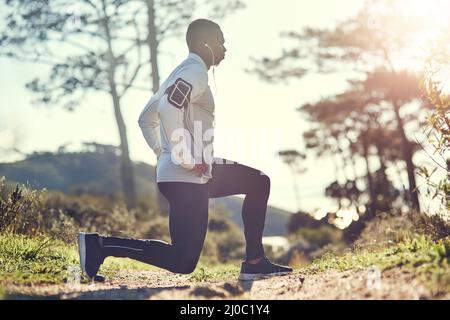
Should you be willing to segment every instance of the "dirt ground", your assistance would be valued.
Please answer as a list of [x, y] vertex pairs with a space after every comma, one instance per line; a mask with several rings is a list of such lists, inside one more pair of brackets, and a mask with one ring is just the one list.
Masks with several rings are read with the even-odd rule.
[[338, 272], [329, 272], [313, 275], [305, 275], [298, 272], [289, 275], [254, 281], [239, 281], [234, 279], [224, 282], [191, 282], [188, 275], [178, 275], [163, 271], [131, 271], [123, 270], [113, 278], [107, 280], [103, 283], [25, 286], [10, 285], [6, 287], [6, 299], [173, 299], [263, 299], [267, 300], [280, 299], [298, 300], [311, 299], [450, 299], [449, 293], [430, 292], [425, 286], [420, 283], [410, 271], [399, 269], [390, 270], [382, 272], [376, 269], [365, 269], [365, 270]]

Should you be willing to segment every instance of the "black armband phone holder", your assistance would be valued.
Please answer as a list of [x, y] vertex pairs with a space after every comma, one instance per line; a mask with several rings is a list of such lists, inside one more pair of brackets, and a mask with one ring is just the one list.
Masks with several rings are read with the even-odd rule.
[[190, 100], [190, 95], [192, 91], [192, 85], [186, 81], [181, 78], [178, 78], [173, 85], [167, 88], [165, 92], [168, 96], [168, 101], [174, 106], [180, 109], [186, 108]]

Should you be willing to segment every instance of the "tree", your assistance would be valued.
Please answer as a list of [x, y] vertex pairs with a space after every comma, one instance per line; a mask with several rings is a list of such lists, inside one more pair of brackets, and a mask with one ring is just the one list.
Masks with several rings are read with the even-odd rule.
[[[403, 116], [404, 107], [412, 102], [421, 103], [416, 83], [410, 82], [414, 77], [407, 77], [402, 69], [396, 65], [394, 56], [399, 55], [403, 57], [416, 58], [415, 51], [410, 49], [415, 37], [422, 26], [421, 21], [411, 19], [401, 11], [406, 7], [398, 6], [398, 2], [368, 0], [357, 15], [338, 24], [334, 29], [306, 28], [298, 32], [287, 32], [282, 35], [295, 43], [291, 49], [284, 49], [281, 55], [275, 58], [269, 58], [253, 59], [255, 66], [248, 72], [253, 72], [269, 82], [303, 77], [310, 72], [329, 73], [340, 71], [352, 71], [355, 75], [355, 79], [366, 78], [365, 84], [370, 87], [371, 91], [381, 96], [380, 104], [387, 105], [393, 118], [401, 143], [401, 153], [407, 169], [411, 207], [417, 211], [421, 211], [417, 193], [415, 174], [415, 167], [412, 159], [414, 152], [413, 144], [407, 137], [405, 128], [408, 120], [415, 121], [412, 117], [407, 118]], [[402, 84], [396, 83], [400, 79], [405, 80]], [[408, 92], [413, 86], [414, 90]]]
[[[332, 156], [336, 158], [334, 162], [336, 167], [335, 172], [341, 171], [345, 181], [340, 182], [339, 176], [327, 187], [325, 193], [339, 202], [339, 209], [343, 207], [354, 207], [357, 213], [361, 214], [360, 209], [362, 192], [358, 188], [358, 182], [365, 182], [368, 197], [368, 201], [364, 201], [368, 214], [373, 217], [377, 211], [389, 211], [391, 202], [400, 195], [393, 187], [386, 174], [387, 161], [397, 162], [400, 158], [394, 151], [399, 149], [398, 139], [391, 139], [391, 136], [395, 137], [397, 131], [393, 128], [392, 121], [383, 119], [386, 112], [385, 108], [380, 107], [381, 96], [367, 86], [366, 81], [352, 82], [352, 88], [342, 94], [323, 99], [315, 104], [307, 104], [297, 109], [307, 116], [308, 120], [313, 124], [313, 128], [303, 134], [307, 148], [316, 152], [316, 156]], [[355, 166], [356, 157], [362, 157], [366, 166], [366, 177], [358, 176]], [[376, 171], [371, 168], [369, 160], [373, 157], [379, 157], [380, 169]], [[353, 172], [352, 177], [346, 173], [345, 167], [351, 167]], [[349, 200], [347, 206], [343, 203], [345, 199]], [[342, 168], [337, 163], [338, 158], [342, 164]]]
[[[424, 130], [427, 137], [427, 143], [432, 151], [431, 155], [421, 143], [421, 145], [427, 153], [433, 164], [431, 168], [421, 167], [419, 173], [425, 180], [427, 185], [426, 195], [429, 200], [438, 200], [445, 219], [449, 219], [450, 205], [450, 101], [450, 91], [447, 80], [450, 73], [450, 42], [449, 29], [435, 42], [435, 47], [429, 57], [427, 63], [422, 84], [422, 89], [426, 98], [432, 107], [427, 119], [427, 124]], [[440, 178], [433, 178], [439, 173], [441, 173]]]
[[[106, 0], [96, 1], [85, 0], [74, 2], [62, 1], [35, 1], [13, 0], [6, 3], [11, 11], [6, 18], [8, 29], [2, 32], [1, 43], [6, 52], [1, 52], [8, 56], [20, 60], [49, 63], [51, 67], [50, 76], [44, 81], [38, 77], [27, 84], [27, 88], [39, 95], [37, 101], [44, 104], [62, 104], [67, 110], [72, 111], [78, 106], [88, 91], [104, 92], [110, 96], [120, 139], [122, 189], [127, 208], [131, 209], [136, 206], [136, 197], [133, 173], [130, 157], [125, 123], [122, 115], [121, 100], [134, 83], [140, 70], [146, 62], [142, 56], [139, 43], [141, 30], [134, 19], [135, 12], [128, 13], [127, 1]], [[131, 55], [136, 55], [136, 61], [132, 63]]]
[[[159, 89], [158, 50], [161, 41], [180, 32], [184, 28], [200, 1], [187, 1], [174, 0], [170, 1], [138, 0], [83, 0], [73, 1], [57, 0], [50, 2], [43, 0], [34, 1], [24, 0], [7, 0], [6, 4], [9, 10], [6, 20], [7, 29], [3, 30], [0, 38], [1, 54], [23, 61], [45, 63], [51, 65], [51, 71], [47, 80], [35, 79], [27, 84], [28, 88], [40, 96], [36, 101], [46, 104], [62, 104], [68, 110], [73, 111], [83, 99], [88, 91], [104, 92], [110, 96], [120, 137], [122, 190], [128, 209], [136, 207], [136, 194], [125, 123], [122, 115], [121, 101], [125, 94], [133, 87], [143, 69], [150, 64], [154, 93]], [[243, 6], [238, 0], [231, 0], [223, 2], [210, 4], [219, 17]], [[146, 45], [149, 49], [147, 55], [143, 49]]]

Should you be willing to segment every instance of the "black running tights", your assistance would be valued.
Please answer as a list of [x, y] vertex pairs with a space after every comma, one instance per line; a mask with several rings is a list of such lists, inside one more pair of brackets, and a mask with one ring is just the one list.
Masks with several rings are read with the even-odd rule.
[[242, 214], [246, 244], [246, 259], [251, 260], [262, 257], [264, 253], [262, 239], [270, 187], [270, 178], [259, 170], [226, 159], [216, 158], [212, 165], [212, 178], [205, 184], [182, 182], [159, 182], [158, 187], [169, 203], [169, 221], [171, 240], [170, 244], [163, 241], [152, 239], [143, 240], [114, 237], [101, 237], [105, 256], [124, 257], [130, 258], [168, 270], [175, 273], [189, 274], [195, 269], [201, 253], [207, 231], [209, 198], [215, 198], [240, 194], [245, 194], [242, 210]]

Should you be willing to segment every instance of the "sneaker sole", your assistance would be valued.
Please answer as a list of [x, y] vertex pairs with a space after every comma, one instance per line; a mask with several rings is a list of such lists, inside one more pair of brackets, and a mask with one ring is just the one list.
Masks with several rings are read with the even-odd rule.
[[292, 272], [278, 272], [280, 273], [262, 274], [240, 274], [238, 280], [249, 281], [263, 279], [271, 278], [272, 277], [281, 276], [285, 275], [292, 274]]
[[79, 253], [80, 259], [80, 263], [82, 270], [86, 276], [87, 275], [90, 278], [87, 273], [86, 270], [85, 266], [86, 262], [86, 248], [85, 233], [79, 233], [77, 238]]

